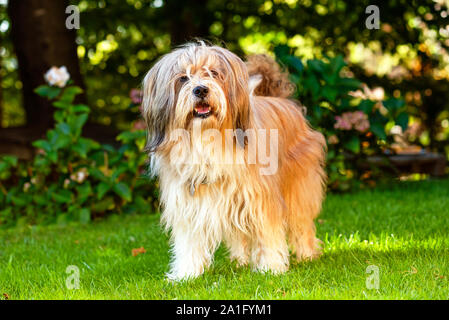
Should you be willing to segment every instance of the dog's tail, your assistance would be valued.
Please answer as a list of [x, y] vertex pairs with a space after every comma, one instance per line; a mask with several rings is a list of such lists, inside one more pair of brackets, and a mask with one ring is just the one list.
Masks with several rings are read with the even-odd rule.
[[282, 70], [278, 63], [275, 60], [268, 56], [263, 54], [255, 54], [247, 57], [247, 61], [246, 63], [250, 77], [249, 84], [250, 93], [257, 96], [266, 96], [286, 98], [290, 97], [295, 92], [295, 86], [288, 80], [288, 72]]

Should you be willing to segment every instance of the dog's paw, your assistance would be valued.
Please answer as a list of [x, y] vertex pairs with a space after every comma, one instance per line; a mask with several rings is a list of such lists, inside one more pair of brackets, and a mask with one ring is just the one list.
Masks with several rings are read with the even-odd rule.
[[176, 283], [186, 281], [193, 279], [194, 279], [194, 277], [186, 275], [182, 275], [170, 272], [165, 274], [165, 280], [170, 283]]
[[177, 271], [173, 270], [168, 273], [166, 273], [166, 280], [170, 282], [176, 282], [189, 281], [194, 279], [198, 277], [204, 273], [202, 271], [184, 270], [179, 270]]
[[318, 258], [322, 255], [324, 243], [319, 239], [315, 238], [312, 245], [302, 245], [298, 247], [297, 246], [296, 257], [298, 261], [312, 260]]
[[275, 275], [281, 274], [287, 272], [289, 267], [287, 264], [281, 263], [274, 263], [270, 264], [260, 264], [256, 265], [253, 267], [253, 271], [257, 272], [266, 273], [271, 273]]
[[249, 257], [246, 255], [238, 255], [240, 256], [232, 255], [231, 253], [230, 258], [231, 262], [235, 262], [237, 267], [246, 267], [249, 263]]
[[280, 255], [261, 255], [257, 261], [253, 265], [253, 271], [265, 273], [270, 272], [273, 274], [281, 274], [287, 272], [289, 268], [288, 255], [287, 258]]

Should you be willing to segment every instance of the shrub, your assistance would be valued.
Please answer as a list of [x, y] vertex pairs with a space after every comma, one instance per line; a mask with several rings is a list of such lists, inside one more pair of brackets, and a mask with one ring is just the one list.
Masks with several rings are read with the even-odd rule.
[[31, 162], [20, 162], [13, 156], [3, 156], [0, 160], [0, 225], [10, 225], [18, 221], [18, 223], [44, 224], [53, 222], [64, 223], [71, 221], [87, 222], [110, 213], [143, 213], [153, 211], [157, 206], [157, 188], [143, 175], [146, 161], [146, 156], [143, 150], [147, 134], [142, 130], [123, 131], [117, 138], [120, 144], [119, 148], [109, 145], [102, 145], [95, 141], [81, 136], [82, 130], [88, 118], [90, 110], [88, 106], [74, 103], [75, 97], [83, 91], [74, 85], [64, 89], [50, 86], [42, 86], [36, 89], [36, 93], [53, 100], [55, 127], [47, 132], [45, 139], [37, 140], [32, 145], [37, 148], [37, 154]]
[[327, 168], [329, 179], [329, 185], [332, 189], [342, 191], [347, 190], [354, 186], [362, 186], [367, 183], [371, 184], [381, 177], [381, 173], [377, 172], [376, 168], [367, 166], [367, 156], [375, 154], [380, 155], [390, 153], [389, 146], [392, 141], [392, 136], [387, 134], [387, 130], [398, 124], [403, 130], [407, 129], [409, 116], [405, 111], [404, 101], [393, 98], [384, 99], [383, 89], [370, 90], [359, 81], [351, 77], [342, 75], [342, 71], [346, 64], [341, 56], [319, 60], [309, 60], [304, 64], [296, 57], [290, 54], [290, 49], [286, 46], [279, 46], [274, 50], [278, 61], [289, 70], [292, 82], [296, 84], [297, 88], [295, 97], [307, 107], [307, 117], [311, 124], [325, 135], [328, 145]]

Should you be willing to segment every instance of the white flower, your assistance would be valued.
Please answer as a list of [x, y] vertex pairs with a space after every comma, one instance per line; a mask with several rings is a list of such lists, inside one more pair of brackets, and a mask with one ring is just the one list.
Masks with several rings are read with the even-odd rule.
[[403, 133], [402, 128], [398, 125], [396, 125], [392, 127], [390, 131], [391, 134], [396, 135], [401, 135]]
[[362, 85], [363, 90], [352, 91], [348, 93], [349, 95], [354, 97], [356, 98], [369, 99], [375, 101], [381, 101], [384, 99], [385, 93], [383, 88], [379, 87], [375, 88], [372, 90], [365, 84]]
[[58, 68], [54, 66], [50, 70], [49, 69], [45, 75], [45, 78], [48, 83], [53, 86], [57, 86], [61, 88], [63, 88], [66, 84], [70, 78], [70, 74], [68, 72], [66, 67], [64, 66]]
[[70, 179], [71, 179], [79, 183], [80, 183], [84, 182], [87, 177], [88, 177], [89, 173], [88, 173], [86, 168], [83, 168], [78, 171], [78, 172], [71, 174]]

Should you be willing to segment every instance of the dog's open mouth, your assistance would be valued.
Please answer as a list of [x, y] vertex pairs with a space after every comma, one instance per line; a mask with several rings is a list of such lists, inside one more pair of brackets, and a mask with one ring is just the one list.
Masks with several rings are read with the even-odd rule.
[[195, 105], [193, 113], [195, 117], [204, 118], [206, 118], [212, 115], [212, 109], [210, 105], [204, 102], [200, 102]]

